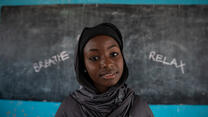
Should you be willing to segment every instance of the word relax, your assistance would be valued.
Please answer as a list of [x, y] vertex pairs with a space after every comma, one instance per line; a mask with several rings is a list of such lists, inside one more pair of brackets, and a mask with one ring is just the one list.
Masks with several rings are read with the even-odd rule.
[[165, 65], [172, 65], [176, 67], [176, 68], [180, 68], [182, 73], [184, 74], [184, 70], [185, 62], [184, 64], [182, 60], [180, 60], [180, 64], [178, 64], [176, 59], [174, 58], [169, 62], [167, 61], [167, 57], [160, 54], [156, 54], [156, 52], [155, 51], [151, 51], [149, 55], [149, 59], [154, 61], [157, 62], [163, 63]]
[[62, 61], [64, 61], [68, 59], [69, 59], [69, 53], [68, 55], [67, 51], [62, 51], [61, 53], [51, 57], [52, 58], [46, 59], [43, 61], [38, 61], [38, 62], [33, 64], [33, 69], [34, 67], [35, 72], [39, 72], [41, 69], [42, 68], [47, 68], [51, 66], [53, 63], [54, 65]]

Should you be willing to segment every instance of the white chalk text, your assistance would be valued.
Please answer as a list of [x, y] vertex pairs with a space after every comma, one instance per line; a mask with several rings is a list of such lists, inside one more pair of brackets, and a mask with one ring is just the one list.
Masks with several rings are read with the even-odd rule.
[[184, 74], [184, 70], [185, 62], [184, 64], [182, 60], [180, 60], [180, 62], [175, 59], [176, 58], [171, 59], [171, 61], [168, 61], [167, 57], [163, 55], [159, 54], [158, 55], [155, 51], [151, 51], [149, 55], [149, 59], [156, 62], [159, 62], [165, 65], [169, 65], [172, 66], [170, 65], [177, 67], [175, 68], [180, 68], [182, 73]]
[[39, 71], [43, 68], [47, 68], [51, 66], [52, 65], [54, 65], [58, 63], [66, 60], [69, 59], [69, 53], [68, 55], [67, 51], [62, 51], [61, 53], [53, 56], [49, 58], [42, 61], [39, 61], [33, 64], [33, 69], [34, 67], [35, 72], [41, 72]]

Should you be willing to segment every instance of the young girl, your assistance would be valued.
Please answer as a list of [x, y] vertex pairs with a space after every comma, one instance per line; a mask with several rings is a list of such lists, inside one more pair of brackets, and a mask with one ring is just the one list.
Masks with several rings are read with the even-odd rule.
[[120, 32], [114, 24], [108, 23], [102, 23], [94, 27], [86, 28], [85, 27], [80, 37], [77, 48], [75, 63], [75, 69], [78, 81], [82, 88], [76, 91], [71, 94], [63, 101], [58, 110], [55, 117], [153, 117], [152, 112], [147, 104], [137, 95], [135, 93], [132, 89], [128, 88], [125, 83], [128, 77], [128, 70], [123, 54], [123, 46], [122, 37]]

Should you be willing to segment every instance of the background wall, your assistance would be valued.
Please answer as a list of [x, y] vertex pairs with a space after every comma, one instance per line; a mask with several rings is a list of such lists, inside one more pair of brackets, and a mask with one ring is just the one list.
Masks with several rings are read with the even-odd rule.
[[[208, 9], [207, 5], [193, 6], [175, 5], [170, 6], [152, 5], [118, 5], [126, 2], [111, 1], [114, 5], [86, 5], [26, 6], [13, 7], [5, 6], [1, 11], [0, 36], [0, 54], [1, 60], [0, 87], [1, 109], [0, 115], [7, 116], [54, 116], [54, 113], [65, 96], [79, 87], [75, 80], [73, 68], [67, 66], [73, 66], [73, 50], [80, 32], [86, 26], [91, 26], [104, 21], [111, 22], [117, 25], [121, 31], [124, 37], [125, 49], [125, 55], [130, 71], [130, 76], [128, 82], [129, 86], [135, 89], [136, 93], [141, 95], [151, 104], [173, 104], [175, 105], [150, 105], [156, 117], [169, 115], [170, 117], [187, 116], [195, 116], [208, 117], [208, 112], [207, 102], [208, 98], [208, 83], [206, 70], [208, 61], [207, 50], [208, 19], [207, 15]], [[50, 2], [32, 1], [13, 2], [1, 1], [2, 5], [31, 5], [42, 4], [81, 4], [77, 1], [54, 1]], [[206, 4], [207, 1], [189, 2], [180, 1], [184, 4]], [[35, 109], [41, 107], [48, 108], [49, 115], [42, 111]], [[94, 3], [99, 3], [106, 4], [105, 2], [85, 1], [81, 1], [85, 4]], [[193, 106], [185, 105], [183, 106], [175, 104], [195, 104]], [[126, 4], [138, 4], [136, 0]], [[32, 101], [19, 101], [16, 99], [23, 100], [34, 100]], [[60, 101], [57, 103], [44, 101]], [[41, 102], [32, 102], [37, 99]], [[17, 101], [7, 100], [4, 99], [12, 99]], [[172, 1], [171, 4], [178, 1]]]
[[208, 2], [207, 0], [130, 0], [132, 1], [126, 0], [43, 0], [45, 1], [39, 0], [1, 0], [0, 3], [0, 4], [5, 6], [6, 5], [32, 5], [55, 4], [134, 4], [132, 5], [139, 4], [159, 4], [159, 5], [163, 4], [167, 5], [168, 3], [169, 5], [176, 4], [191, 5], [202, 4], [200, 5], [207, 4]]

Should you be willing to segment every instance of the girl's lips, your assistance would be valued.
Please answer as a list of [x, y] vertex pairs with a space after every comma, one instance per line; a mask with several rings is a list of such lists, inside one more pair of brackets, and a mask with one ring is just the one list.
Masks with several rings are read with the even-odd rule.
[[105, 79], [114, 79], [116, 76], [117, 71], [116, 73], [111, 73], [100, 76]]

